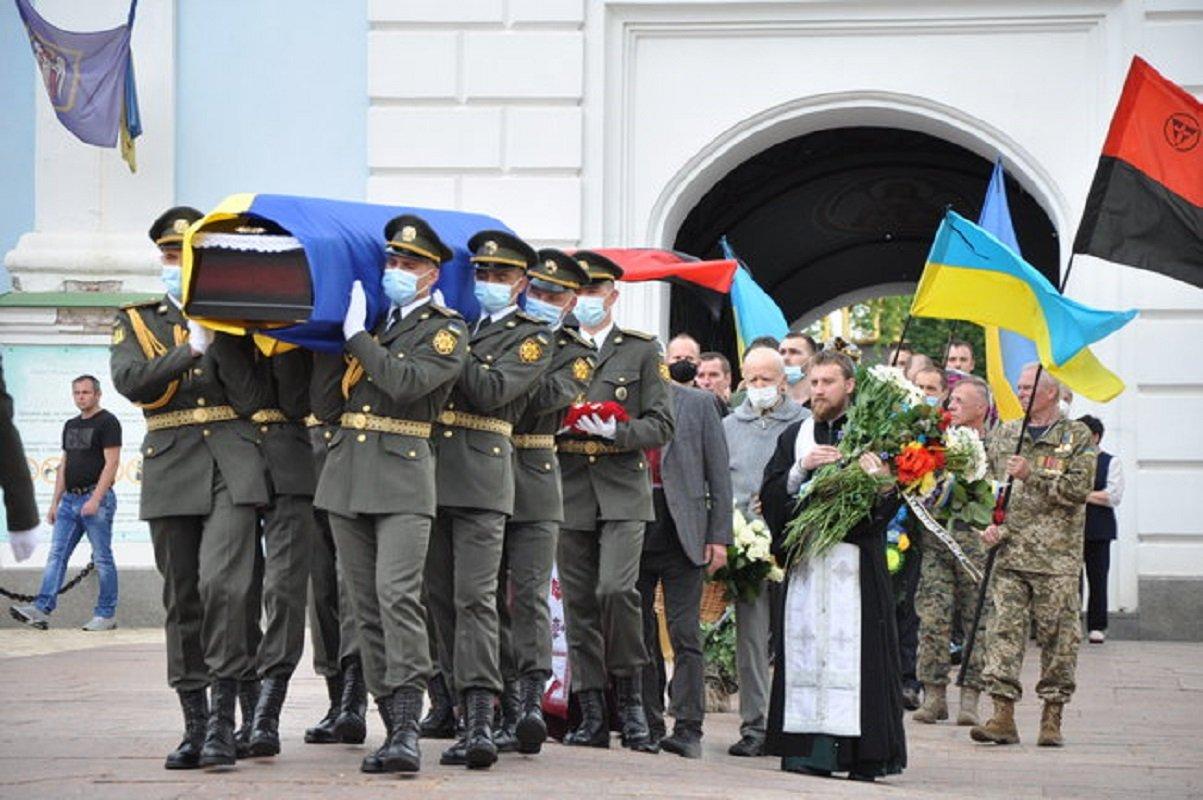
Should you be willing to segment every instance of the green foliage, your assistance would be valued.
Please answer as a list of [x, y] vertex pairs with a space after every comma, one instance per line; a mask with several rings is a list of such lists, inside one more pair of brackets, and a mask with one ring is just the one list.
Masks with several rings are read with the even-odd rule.
[[706, 678], [709, 682], [716, 683], [727, 694], [734, 694], [738, 689], [738, 682], [736, 660], [736, 635], [734, 614], [727, 611], [716, 623], [705, 623], [701, 624]]
[[[913, 318], [907, 332], [906, 339], [916, 351], [928, 355], [941, 367], [949, 337], [968, 341], [972, 345], [975, 358], [974, 374], [985, 378], [985, 354], [984, 333], [980, 326], [969, 322], [929, 318]], [[898, 340], [905, 322], [913, 299], [913, 295], [900, 295], [873, 299], [864, 305], [880, 309], [881, 345], [878, 354], [879, 359], [883, 360], [889, 357], [889, 345]]]

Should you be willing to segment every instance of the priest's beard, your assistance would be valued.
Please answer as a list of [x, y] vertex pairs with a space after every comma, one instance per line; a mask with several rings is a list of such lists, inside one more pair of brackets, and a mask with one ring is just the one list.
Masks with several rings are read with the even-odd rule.
[[811, 410], [816, 421], [829, 422], [838, 418], [846, 411], [847, 403], [847, 397], [841, 398], [840, 402], [834, 402], [829, 399], [820, 399], [812, 397], [811, 402]]

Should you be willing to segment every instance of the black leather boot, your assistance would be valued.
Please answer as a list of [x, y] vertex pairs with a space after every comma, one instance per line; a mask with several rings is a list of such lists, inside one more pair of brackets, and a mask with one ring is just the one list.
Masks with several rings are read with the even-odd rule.
[[437, 674], [426, 683], [430, 700], [430, 709], [420, 723], [420, 733], [423, 738], [450, 739], [457, 738], [456, 717], [451, 695], [442, 673]]
[[341, 710], [341, 699], [343, 691], [343, 683], [341, 675], [326, 678], [327, 689], [330, 705], [325, 715], [315, 726], [306, 729], [303, 740], [307, 743], [321, 744], [340, 743], [335, 731], [335, 722]]
[[498, 752], [515, 752], [519, 749], [516, 737], [516, 727], [522, 710], [519, 686], [518, 681], [507, 681], [504, 685], [494, 722], [493, 739]]
[[619, 708], [619, 717], [621, 721], [621, 739], [623, 746], [636, 751], [653, 753], [658, 752], [658, 745], [652, 739], [642, 703], [641, 678], [639, 672], [629, 676], [619, 676], [615, 678], [616, 697]]
[[547, 735], [547, 729], [542, 710], [542, 701], [547, 678], [541, 673], [529, 673], [523, 675], [519, 683], [520, 714], [514, 732], [518, 753], [533, 754], [539, 753]]
[[249, 742], [252, 723], [260, 689], [260, 682], [256, 679], [238, 681], [238, 703], [241, 723], [234, 735], [236, 758], [246, 758], [249, 754]]
[[289, 679], [285, 677], [270, 677], [262, 681], [249, 740], [249, 754], [254, 757], [275, 756], [280, 752], [280, 742], [278, 730], [280, 713], [287, 691]]
[[490, 767], [497, 759], [497, 751], [492, 734], [492, 721], [494, 701], [493, 693], [485, 689], [469, 689], [464, 696], [467, 723], [464, 741], [464, 755], [466, 764], [469, 769], [482, 769]]
[[400, 688], [395, 691], [390, 699], [392, 725], [388, 741], [380, 752], [382, 766], [386, 772], [412, 773], [420, 770], [421, 758], [419, 746], [419, 722], [422, 706], [422, 691], [414, 688]]
[[690, 759], [700, 759], [702, 755], [702, 727], [700, 722], [681, 721], [679, 720], [675, 723], [672, 735], [661, 739], [659, 745], [662, 750]]
[[343, 673], [343, 691], [340, 706], [340, 711], [336, 719], [334, 729], [339, 742], [352, 744], [362, 744], [366, 738], [366, 715], [367, 692], [360, 658], [356, 655], [346, 658]]
[[211, 686], [210, 707], [205, 736], [200, 758], [200, 766], [231, 766], [235, 764], [234, 725], [235, 709], [238, 698], [238, 681], [234, 679], [218, 679]]
[[384, 743], [374, 752], [364, 757], [361, 763], [361, 772], [372, 774], [385, 772], [382, 755], [388, 746], [393, 727], [392, 714], [390, 698], [385, 698], [376, 698], [377, 709], [385, 728], [385, 734]]
[[203, 744], [208, 714], [208, 703], [206, 689], [188, 691], [179, 691], [178, 694], [184, 718], [184, 736], [178, 747], [167, 756], [164, 766], [168, 770], [193, 769], [200, 767], [200, 755]]
[[464, 720], [461, 716], [456, 721], [454, 726], [457, 731], [457, 737], [454, 743], [440, 755], [439, 765], [450, 766], [465, 766], [466, 762], [466, 725]]
[[563, 745], [603, 748], [610, 748], [610, 733], [605, 704], [604, 693], [600, 690], [583, 690], [576, 694], [582, 717], [578, 726], [564, 737]]

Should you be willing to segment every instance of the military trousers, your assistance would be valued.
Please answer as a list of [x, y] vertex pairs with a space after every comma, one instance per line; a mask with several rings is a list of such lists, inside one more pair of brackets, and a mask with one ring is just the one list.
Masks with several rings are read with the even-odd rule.
[[430, 537], [431, 519], [419, 514], [359, 514], [351, 518], [330, 512], [329, 517], [353, 618], [368, 690], [377, 698], [387, 697], [400, 687], [424, 690], [431, 666], [427, 644], [426, 618], [421, 599], [423, 566]]
[[572, 691], [606, 690], [609, 675], [630, 676], [641, 670], [648, 660], [644, 644], [640, 593], [637, 587], [645, 523], [641, 521], [600, 521], [597, 530], [561, 529], [556, 558], [564, 600], [566, 628], [572, 677]]
[[324, 677], [338, 677], [345, 659], [358, 654], [355, 631], [355, 624], [345, 582], [340, 572], [335, 544], [327, 512], [314, 508], [314, 523], [311, 528], [309, 592], [308, 615], [313, 656], [313, 666], [316, 673]]
[[[209, 515], [161, 517], [148, 520], [157, 567], [163, 579], [168, 680], [170, 687], [182, 691], [200, 690], [216, 679], [237, 679], [244, 676], [251, 656], [247, 641], [248, 595], [252, 587], [257, 516], [254, 506], [234, 504], [219, 470], [213, 469], [212, 505]], [[156, 491], [154, 486], [144, 486], [142, 491]]]
[[499, 658], [499, 623], [497, 609], [497, 586], [503, 548], [506, 515], [500, 512], [456, 507], [439, 507], [426, 565], [426, 594], [439, 639], [439, 651], [449, 656], [451, 665], [443, 664], [444, 675], [454, 696], [470, 689], [483, 689], [499, 694], [502, 686]]
[[263, 548], [264, 564], [262, 598], [264, 616], [262, 637], [255, 655], [257, 677], [287, 678], [292, 675], [303, 653], [306, 612], [306, 596], [314, 522], [311, 497], [300, 495], [276, 495], [271, 506], [263, 514]]
[[995, 570], [991, 580], [993, 614], [988, 630], [983, 679], [990, 695], [1019, 700], [1022, 694], [1020, 675], [1028, 637], [1029, 619], [1034, 624], [1036, 641], [1041, 650], [1041, 677], [1036, 687], [1036, 694], [1046, 702], [1067, 703], [1075, 690], [1076, 661], [1081, 640], [1078, 576], [1035, 573], [1000, 568]]
[[504, 681], [511, 682], [523, 675], [537, 673], [550, 678], [552, 667], [551, 660], [552, 638], [548, 600], [559, 522], [512, 522], [506, 525], [504, 547], [497, 594], [497, 605], [500, 629], [500, 665]]
[[257, 657], [263, 638], [262, 622], [264, 577], [266, 569], [263, 548], [263, 516], [257, 516], [254, 549], [254, 561], [251, 586], [247, 596], [246, 630], [248, 658], [244, 669], [239, 677], [241, 681], [254, 681], [258, 678]]
[[[921, 560], [921, 576], [915, 602], [919, 623], [917, 678], [925, 684], [948, 685], [951, 666], [950, 652], [955, 614], [959, 613], [965, 642], [969, 639], [979, 591], [978, 586], [943, 543], [931, 537], [925, 540]], [[986, 640], [991, 604], [987, 596], [970, 661], [966, 668], [965, 686], [979, 691], [983, 689], [982, 672], [987, 645]], [[985, 557], [984, 549], [976, 533], [954, 531], [953, 535], [971, 561], [980, 569], [984, 567]]]
[[763, 739], [766, 735], [769, 694], [771, 689], [770, 656], [770, 630], [772, 610], [771, 586], [767, 581], [756, 599], [749, 602], [737, 600], [735, 604], [736, 626], [736, 661], [739, 691], [740, 735]]

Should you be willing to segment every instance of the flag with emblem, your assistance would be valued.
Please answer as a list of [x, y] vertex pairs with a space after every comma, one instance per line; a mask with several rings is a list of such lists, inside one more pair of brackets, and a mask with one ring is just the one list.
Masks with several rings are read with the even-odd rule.
[[60, 29], [46, 21], [27, 0], [16, 0], [17, 9], [26, 29], [37, 69], [52, 109], [64, 127], [85, 143], [109, 148], [118, 146], [131, 171], [135, 171], [134, 141], [141, 133], [141, 128], [130, 43], [137, 2], [131, 2], [125, 24], [105, 31], [76, 32]]
[[1159, 273], [1203, 288], [1203, 148], [1201, 127], [1203, 104], [1187, 91], [1164, 78], [1143, 59], [1134, 57], [1106, 139], [1072, 250], [1106, 260]]

